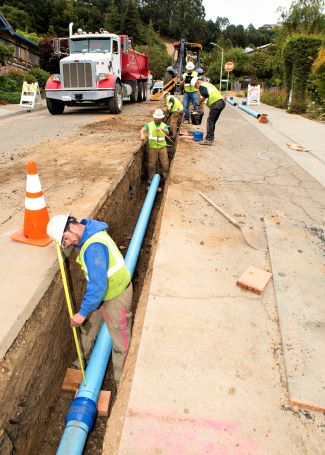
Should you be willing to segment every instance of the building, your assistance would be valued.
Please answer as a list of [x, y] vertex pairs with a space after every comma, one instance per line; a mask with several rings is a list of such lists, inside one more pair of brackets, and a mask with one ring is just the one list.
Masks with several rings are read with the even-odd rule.
[[21, 70], [27, 70], [39, 65], [39, 57], [37, 49], [37, 44], [25, 37], [16, 32], [3, 15], [0, 15], [0, 43], [9, 46], [11, 45], [15, 47], [14, 59], [11, 63], [4, 67], [0, 68], [0, 73], [6, 72], [10, 69]]

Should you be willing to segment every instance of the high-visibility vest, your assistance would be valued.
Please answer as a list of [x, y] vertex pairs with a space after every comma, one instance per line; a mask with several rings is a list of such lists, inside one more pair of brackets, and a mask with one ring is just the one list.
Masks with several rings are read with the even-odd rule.
[[157, 132], [156, 129], [160, 127], [164, 129], [168, 129], [168, 127], [165, 123], [161, 122], [160, 122], [158, 126], [155, 125], [157, 124], [153, 121], [148, 123], [148, 147], [150, 148], [154, 148], [159, 149], [165, 147], [167, 144], [165, 138], [165, 134], [162, 130]]
[[106, 231], [99, 231], [85, 241], [81, 248], [76, 261], [81, 267], [88, 282], [89, 281], [88, 272], [84, 257], [85, 252], [88, 246], [93, 243], [100, 243], [106, 246], [109, 252], [109, 264], [107, 272], [108, 286], [104, 297], [104, 301], [113, 299], [123, 293], [130, 281], [130, 273], [126, 267], [123, 257], [115, 243]]
[[208, 92], [207, 106], [209, 107], [214, 103], [219, 100], [223, 98], [219, 91], [213, 84], [207, 82], [203, 82], [200, 84], [206, 88], [207, 88]]
[[184, 91], [187, 92], [195, 92], [199, 90], [191, 86], [190, 82], [185, 82], [186, 77], [189, 76], [191, 80], [194, 77], [198, 77], [198, 73], [196, 71], [192, 71], [191, 75], [186, 72], [182, 74], [182, 77], [184, 81]]
[[[166, 104], [168, 111], [172, 112], [183, 112], [183, 105], [179, 99], [175, 96], [169, 95], [171, 96], [167, 96], [166, 100]], [[174, 100], [174, 104], [172, 104], [172, 100]]]

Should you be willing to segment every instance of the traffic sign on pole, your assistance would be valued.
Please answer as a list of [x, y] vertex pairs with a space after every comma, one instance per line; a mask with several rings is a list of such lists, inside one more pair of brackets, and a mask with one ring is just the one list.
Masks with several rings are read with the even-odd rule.
[[234, 68], [234, 63], [231, 61], [229, 61], [225, 63], [225, 71], [229, 72], [233, 70]]

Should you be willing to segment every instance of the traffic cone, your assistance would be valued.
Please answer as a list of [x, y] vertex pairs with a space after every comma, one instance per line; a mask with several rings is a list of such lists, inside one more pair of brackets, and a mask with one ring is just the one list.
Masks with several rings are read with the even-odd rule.
[[12, 235], [11, 238], [16, 241], [38, 246], [47, 246], [52, 240], [46, 233], [46, 228], [49, 221], [49, 216], [39, 178], [37, 171], [35, 162], [31, 162], [28, 162], [27, 169], [27, 179], [25, 201], [24, 226], [22, 230]]

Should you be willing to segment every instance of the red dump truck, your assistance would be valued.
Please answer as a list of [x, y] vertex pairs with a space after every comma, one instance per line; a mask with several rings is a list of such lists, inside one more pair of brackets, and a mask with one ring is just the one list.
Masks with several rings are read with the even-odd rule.
[[126, 35], [115, 35], [100, 28], [100, 32], [88, 33], [80, 29], [73, 33], [73, 23], [69, 24], [69, 55], [60, 60], [60, 74], [52, 74], [46, 84], [46, 99], [49, 112], [54, 115], [62, 114], [66, 106], [87, 106], [92, 105], [107, 106], [111, 113], [117, 114], [122, 111], [123, 99], [129, 98], [133, 102], [141, 102], [147, 99], [147, 83], [149, 71], [148, 64], [148, 56], [137, 52], [132, 47], [132, 40]]

